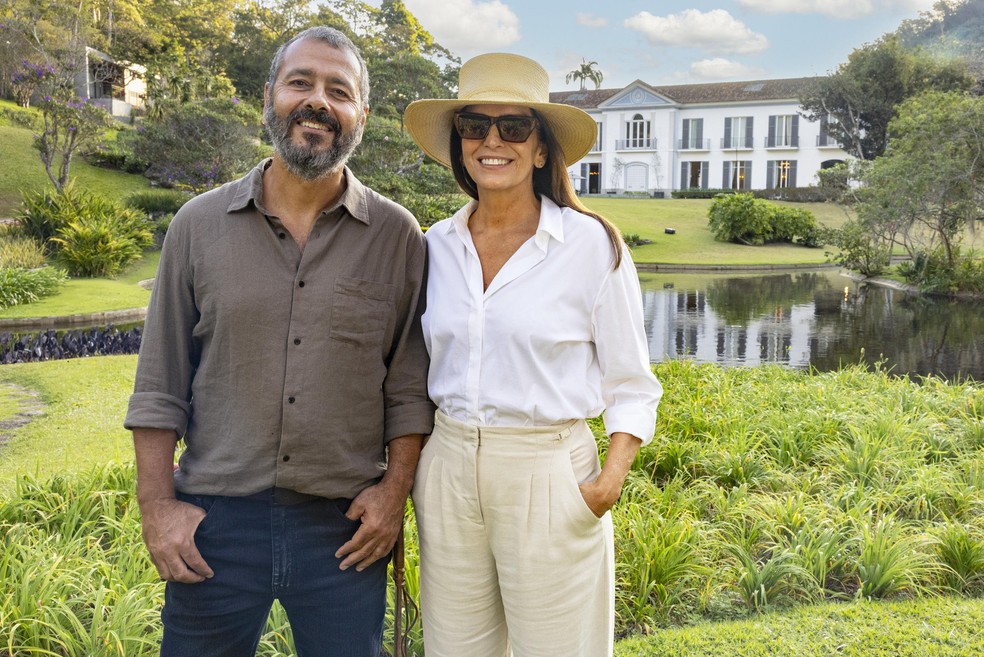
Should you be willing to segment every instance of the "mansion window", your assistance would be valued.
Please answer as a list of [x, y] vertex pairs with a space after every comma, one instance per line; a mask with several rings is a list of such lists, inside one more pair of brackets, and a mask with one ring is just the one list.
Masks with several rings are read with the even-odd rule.
[[778, 189], [790, 187], [796, 187], [796, 174], [797, 162], [794, 160], [771, 160], [767, 162], [767, 174], [766, 187], [769, 189]]
[[725, 118], [724, 131], [724, 139], [722, 143], [722, 149], [749, 149], [753, 148], [753, 117], [747, 116], [743, 117], [729, 117]]
[[696, 119], [684, 119], [682, 123], [682, 138], [680, 144], [680, 150], [688, 150], [705, 149], [703, 138], [703, 119], [698, 118]]
[[790, 115], [773, 115], [769, 117], [769, 127], [767, 141], [767, 147], [771, 148], [780, 147], [798, 147], [798, 129], [799, 117], [796, 113]]
[[626, 148], [649, 148], [651, 141], [651, 123], [640, 114], [635, 114], [630, 122], [626, 122], [625, 131]]
[[722, 188], [738, 190], [749, 190], [751, 187], [751, 175], [752, 161], [748, 160], [737, 160], [733, 161], [729, 160], [724, 162], [723, 171], [723, 181]]
[[709, 162], [705, 161], [690, 161], [681, 163], [681, 168], [680, 189], [707, 189], [709, 186]]
[[597, 135], [595, 144], [593, 148], [592, 147], [592, 152], [601, 152], [603, 149], [603, 124], [600, 122], [596, 122], [597, 130]]

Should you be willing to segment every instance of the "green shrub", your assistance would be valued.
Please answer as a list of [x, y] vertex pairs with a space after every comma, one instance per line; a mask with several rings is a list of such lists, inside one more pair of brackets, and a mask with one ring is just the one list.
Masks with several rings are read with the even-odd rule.
[[153, 189], [134, 192], [123, 199], [124, 204], [129, 207], [140, 210], [153, 217], [176, 213], [192, 196], [185, 192], [173, 189]]
[[710, 228], [717, 240], [755, 245], [777, 242], [797, 243], [809, 247], [819, 247], [829, 236], [829, 232], [819, 225], [811, 211], [777, 205], [761, 199], [750, 193], [736, 194], [723, 194], [716, 196], [708, 212]]
[[866, 276], [876, 276], [882, 273], [888, 265], [891, 250], [889, 246], [877, 242], [863, 224], [855, 220], [850, 220], [839, 229], [831, 230], [827, 242], [839, 249], [836, 253], [827, 253], [828, 259], [844, 267], [858, 272]]
[[8, 233], [8, 231], [0, 232], [0, 268], [20, 268], [31, 269], [40, 267], [45, 264], [45, 256], [43, 248], [32, 238]]
[[740, 193], [736, 190], [723, 188], [719, 189], [709, 189], [687, 188], [671, 192], [671, 197], [677, 199], [712, 199], [720, 195], [730, 195]]
[[767, 202], [757, 199], [750, 193], [722, 194], [715, 197], [708, 212], [710, 229], [717, 240], [729, 242], [735, 242], [753, 245], [761, 245], [771, 240], [773, 232], [771, 221], [771, 206]]
[[133, 154], [139, 160], [150, 163], [144, 175], [166, 186], [189, 190], [198, 193], [213, 188], [246, 172], [262, 155], [259, 140], [261, 121], [257, 111], [233, 99], [214, 98], [209, 100], [199, 101], [170, 106], [162, 116], [149, 119], [136, 132], [133, 143]]
[[36, 110], [23, 108], [4, 108], [2, 112], [3, 118], [12, 126], [32, 130], [37, 130], [41, 122], [39, 114]]
[[73, 276], [96, 277], [114, 277], [124, 270], [129, 264], [142, 256], [143, 250], [153, 245], [153, 236], [150, 226], [137, 210], [118, 207], [114, 211], [96, 214], [73, 221], [60, 228], [56, 237], [51, 240], [58, 245], [57, 258]]
[[797, 243], [813, 248], [819, 247], [822, 233], [812, 212], [807, 210], [776, 205], [772, 207], [771, 221], [774, 233], [772, 241]]
[[148, 169], [148, 163], [134, 154], [133, 149], [133, 143], [137, 133], [131, 129], [117, 131], [114, 139], [104, 141], [87, 150], [84, 154], [86, 161], [95, 166], [120, 170], [127, 173], [142, 174]]
[[14, 268], [0, 268], [0, 309], [16, 305], [28, 304], [37, 301], [41, 298], [55, 294], [66, 278], [65, 273], [53, 267], [44, 267], [36, 269]]
[[153, 226], [148, 222], [144, 213], [119, 203], [76, 188], [72, 183], [59, 193], [49, 189], [26, 195], [20, 215], [21, 231], [43, 245], [48, 253], [54, 254], [73, 276], [114, 276], [142, 255], [143, 250], [153, 245]]

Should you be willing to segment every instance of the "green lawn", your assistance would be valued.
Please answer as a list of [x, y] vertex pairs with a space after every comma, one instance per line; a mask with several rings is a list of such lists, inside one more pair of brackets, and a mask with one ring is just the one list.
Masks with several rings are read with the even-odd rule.
[[[0, 399], [10, 400], [16, 396], [4, 384], [12, 383], [39, 392], [46, 407], [44, 413], [13, 433], [6, 445], [0, 449], [0, 498], [10, 491], [17, 475], [30, 474], [43, 478], [84, 471], [108, 462], [132, 462], [131, 435], [121, 427], [128, 397], [132, 389], [136, 356], [105, 356], [103, 357], [70, 359], [50, 362], [7, 365], [0, 366]], [[0, 421], [9, 418], [13, 411], [8, 403], [0, 403]]]
[[60, 289], [59, 293], [34, 303], [0, 309], [0, 319], [48, 317], [93, 313], [146, 307], [151, 293], [136, 283], [155, 277], [160, 251], [147, 251], [142, 259], [123, 275], [116, 279], [87, 278], [71, 279]]
[[[632, 248], [633, 259], [636, 263], [681, 264], [706, 266], [823, 264], [826, 260], [823, 248], [812, 249], [791, 245], [747, 246], [716, 241], [708, 228], [707, 212], [712, 201], [707, 199], [639, 199], [584, 197], [583, 201], [590, 209], [606, 217], [616, 224], [624, 234], [637, 234], [653, 243]], [[841, 206], [825, 203], [787, 204], [812, 211], [820, 224], [832, 227], [840, 227], [849, 217]], [[667, 228], [675, 229], [675, 234], [670, 235], [663, 232]]]
[[[0, 141], [3, 145], [4, 161], [0, 173], [0, 218], [13, 216], [22, 199], [23, 192], [42, 188], [51, 184], [32, 142], [31, 130], [0, 124]], [[91, 166], [77, 155], [73, 160], [70, 176], [76, 179], [78, 187], [112, 198], [121, 198], [132, 192], [150, 188], [149, 181], [142, 176]], [[16, 107], [11, 102], [0, 101], [0, 110], [6, 107]]]
[[701, 623], [695, 626], [662, 630], [651, 635], [629, 638], [616, 644], [615, 657], [787, 657], [978, 657], [984, 653], [984, 599], [935, 598], [931, 599], [870, 603], [860, 601], [844, 604], [828, 604], [804, 607], [778, 613], [770, 613], [739, 621]]

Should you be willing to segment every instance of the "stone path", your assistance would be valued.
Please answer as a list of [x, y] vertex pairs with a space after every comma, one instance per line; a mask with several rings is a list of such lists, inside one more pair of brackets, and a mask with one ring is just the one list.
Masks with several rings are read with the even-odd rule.
[[37, 392], [15, 384], [3, 383], [0, 387], [0, 393], [12, 393], [11, 397], [19, 409], [13, 416], [0, 420], [0, 447], [6, 444], [12, 436], [12, 431], [26, 425], [36, 417], [43, 414], [46, 407]]

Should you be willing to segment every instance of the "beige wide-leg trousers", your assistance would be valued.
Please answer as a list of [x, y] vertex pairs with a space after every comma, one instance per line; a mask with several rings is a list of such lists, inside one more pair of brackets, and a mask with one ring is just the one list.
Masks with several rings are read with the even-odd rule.
[[595, 478], [600, 471], [596, 442], [584, 421], [534, 428], [479, 427], [461, 423], [437, 412], [435, 430], [424, 447], [416, 474], [413, 498], [419, 533], [422, 622], [426, 657], [604, 657], [612, 655], [614, 623], [614, 553], [611, 515], [598, 519], [582, 498], [577, 484]]

